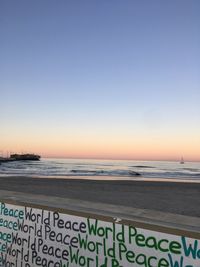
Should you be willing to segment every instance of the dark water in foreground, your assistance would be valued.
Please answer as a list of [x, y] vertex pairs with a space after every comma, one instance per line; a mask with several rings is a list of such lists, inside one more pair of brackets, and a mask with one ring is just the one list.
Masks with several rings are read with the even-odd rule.
[[[181, 164], [178, 162], [154, 161], [141, 161], [109, 160], [96, 160], [74, 159], [41, 159], [41, 161], [27, 161], [25, 162], [21, 161], [9, 162], [0, 164], [0, 176], [31, 176], [54, 177], [59, 178], [76, 177], [81, 176], [83, 179], [87, 177], [92, 178], [98, 177], [98, 179], [109, 179], [108, 176], [112, 179], [126, 180], [147, 178], [180, 180], [187, 181], [200, 181], [200, 162], [186, 162], [185, 164]], [[135, 173], [138, 173], [142, 176], [136, 176]]]

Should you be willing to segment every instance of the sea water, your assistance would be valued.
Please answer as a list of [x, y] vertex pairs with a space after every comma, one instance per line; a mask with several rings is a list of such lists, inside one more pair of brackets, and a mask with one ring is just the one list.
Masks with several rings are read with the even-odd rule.
[[165, 180], [170, 179], [171, 181], [175, 180], [182, 181], [193, 181], [200, 182], [200, 162], [187, 162], [183, 165], [178, 162], [158, 161], [146, 161], [124, 160], [98, 160], [76, 159], [42, 159], [39, 161], [17, 161], [1, 163], [0, 166], [0, 176], [16, 176], [56, 178], [68, 178], [95, 179], [106, 180], [104, 179], [131, 180], [146, 180], [150, 179], [157, 180]]

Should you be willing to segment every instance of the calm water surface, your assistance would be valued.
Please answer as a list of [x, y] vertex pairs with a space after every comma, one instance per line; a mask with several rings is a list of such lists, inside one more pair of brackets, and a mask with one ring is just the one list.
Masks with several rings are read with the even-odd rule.
[[[139, 179], [167, 179], [189, 181], [193, 181], [200, 182], [200, 162], [186, 162], [185, 164], [181, 164], [178, 162], [156, 161], [137, 161], [129, 160], [131, 161], [119, 160], [100, 160], [66, 159], [42, 159], [39, 161], [21, 161], [9, 162], [0, 164], [0, 176], [24, 176], [31, 177], [35, 176], [63, 178], [73, 177], [75, 178], [79, 177], [83, 178], [100, 179], [118, 179], [122, 180]], [[139, 176], [135, 174], [140, 174]]]

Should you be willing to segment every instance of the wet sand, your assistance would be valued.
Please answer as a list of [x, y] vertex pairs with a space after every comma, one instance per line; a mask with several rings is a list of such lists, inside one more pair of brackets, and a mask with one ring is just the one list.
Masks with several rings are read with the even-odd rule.
[[105, 203], [143, 209], [148, 209], [185, 215], [189, 216], [200, 217], [200, 183], [193, 183], [150, 181], [126, 181], [112, 180], [108, 181], [72, 179], [57, 179], [20, 177], [0, 177], [0, 190], [16, 191], [26, 193], [38, 194], [68, 198]]

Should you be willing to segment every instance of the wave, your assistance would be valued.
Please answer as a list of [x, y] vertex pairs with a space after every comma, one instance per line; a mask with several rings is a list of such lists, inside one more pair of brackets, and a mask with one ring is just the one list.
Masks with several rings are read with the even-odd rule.
[[183, 170], [194, 172], [200, 172], [200, 169], [194, 168], [183, 168]]
[[151, 172], [145, 173], [146, 178], [147, 177], [154, 178], [161, 178], [159, 177], [164, 178], [162, 177], [169, 178], [181, 178], [179, 179], [186, 178], [200, 178], [200, 173], [187, 173], [176, 171], [167, 171], [163, 172]]
[[157, 168], [152, 166], [139, 165], [135, 165], [137, 166], [132, 166], [130, 167], [139, 168]]
[[130, 170], [86, 170], [74, 169], [70, 171], [74, 174], [83, 175], [92, 175], [99, 176], [97, 175], [112, 176], [140, 176], [141, 174], [137, 172]]

